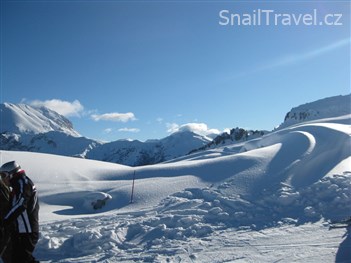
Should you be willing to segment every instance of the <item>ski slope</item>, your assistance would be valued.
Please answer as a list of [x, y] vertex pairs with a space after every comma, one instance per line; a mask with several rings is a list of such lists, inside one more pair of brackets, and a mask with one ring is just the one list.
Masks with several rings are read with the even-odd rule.
[[[38, 187], [41, 201], [40, 219], [41, 223], [41, 235], [35, 254], [42, 262], [351, 262], [351, 247], [350, 228], [328, 230], [327, 220], [339, 220], [351, 215], [351, 124], [351, 115], [301, 123], [276, 131], [254, 140], [197, 153], [161, 164], [134, 168], [110, 163], [35, 153], [1, 151], [1, 163], [13, 160], [18, 161]], [[133, 200], [131, 204], [132, 179], [134, 172], [136, 177]], [[102, 207], [96, 210], [92, 207], [98, 202]]]

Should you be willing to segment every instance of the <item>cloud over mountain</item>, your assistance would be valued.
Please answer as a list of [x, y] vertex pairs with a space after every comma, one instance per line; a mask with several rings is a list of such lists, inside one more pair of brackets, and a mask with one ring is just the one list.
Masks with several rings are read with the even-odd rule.
[[71, 117], [73, 116], [78, 117], [84, 110], [84, 106], [77, 100], [72, 101], [74, 102], [65, 101], [57, 99], [53, 99], [49, 100], [44, 100], [46, 101], [37, 100], [31, 101], [29, 104], [34, 107], [45, 107], [50, 109], [66, 117]]
[[180, 131], [186, 131], [193, 132], [200, 135], [205, 136], [214, 135], [219, 135], [221, 132], [217, 129], [212, 129], [208, 128], [207, 124], [203, 123], [188, 123], [181, 125], [174, 123], [168, 123], [167, 126], [168, 130], [166, 130], [170, 133], [172, 133]]

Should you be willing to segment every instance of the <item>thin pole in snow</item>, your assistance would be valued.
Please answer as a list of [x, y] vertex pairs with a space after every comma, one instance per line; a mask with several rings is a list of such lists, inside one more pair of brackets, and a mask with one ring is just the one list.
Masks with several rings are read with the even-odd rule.
[[135, 183], [135, 171], [134, 169], [133, 180], [132, 187], [131, 198], [130, 203], [133, 203], [134, 187]]

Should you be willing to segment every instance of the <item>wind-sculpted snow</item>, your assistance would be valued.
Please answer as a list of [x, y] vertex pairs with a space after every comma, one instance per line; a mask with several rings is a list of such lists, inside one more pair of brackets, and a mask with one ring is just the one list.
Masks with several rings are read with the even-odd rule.
[[326, 98], [312, 102], [301, 105], [297, 107], [292, 108], [286, 115], [284, 122], [279, 127], [280, 129], [299, 123], [314, 120], [318, 120], [324, 118], [333, 118], [344, 115], [350, 114], [351, 94], [341, 96], [337, 96]]
[[[350, 216], [351, 206], [351, 166], [350, 115], [339, 118], [303, 123], [283, 129], [254, 140], [194, 154], [171, 162], [135, 168], [113, 164], [65, 157], [19, 152], [1, 152], [2, 162], [15, 159], [19, 162], [38, 186], [41, 203], [41, 237], [35, 254], [48, 262], [217, 262], [240, 260], [244, 262], [332, 262], [336, 259], [347, 262], [349, 235], [343, 240], [346, 229], [328, 230], [326, 220], [337, 220]], [[134, 171], [135, 179], [133, 198], [131, 194]], [[103, 205], [94, 209], [96, 203]]]

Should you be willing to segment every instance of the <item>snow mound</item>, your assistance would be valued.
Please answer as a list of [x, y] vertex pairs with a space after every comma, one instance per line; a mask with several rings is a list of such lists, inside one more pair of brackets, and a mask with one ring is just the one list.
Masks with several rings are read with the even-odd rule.
[[92, 208], [94, 210], [98, 210], [103, 208], [108, 200], [112, 199], [112, 196], [108, 194], [100, 192], [95, 192], [97, 193], [89, 193], [85, 198], [83, 205], [83, 207], [87, 209], [87, 210]]

